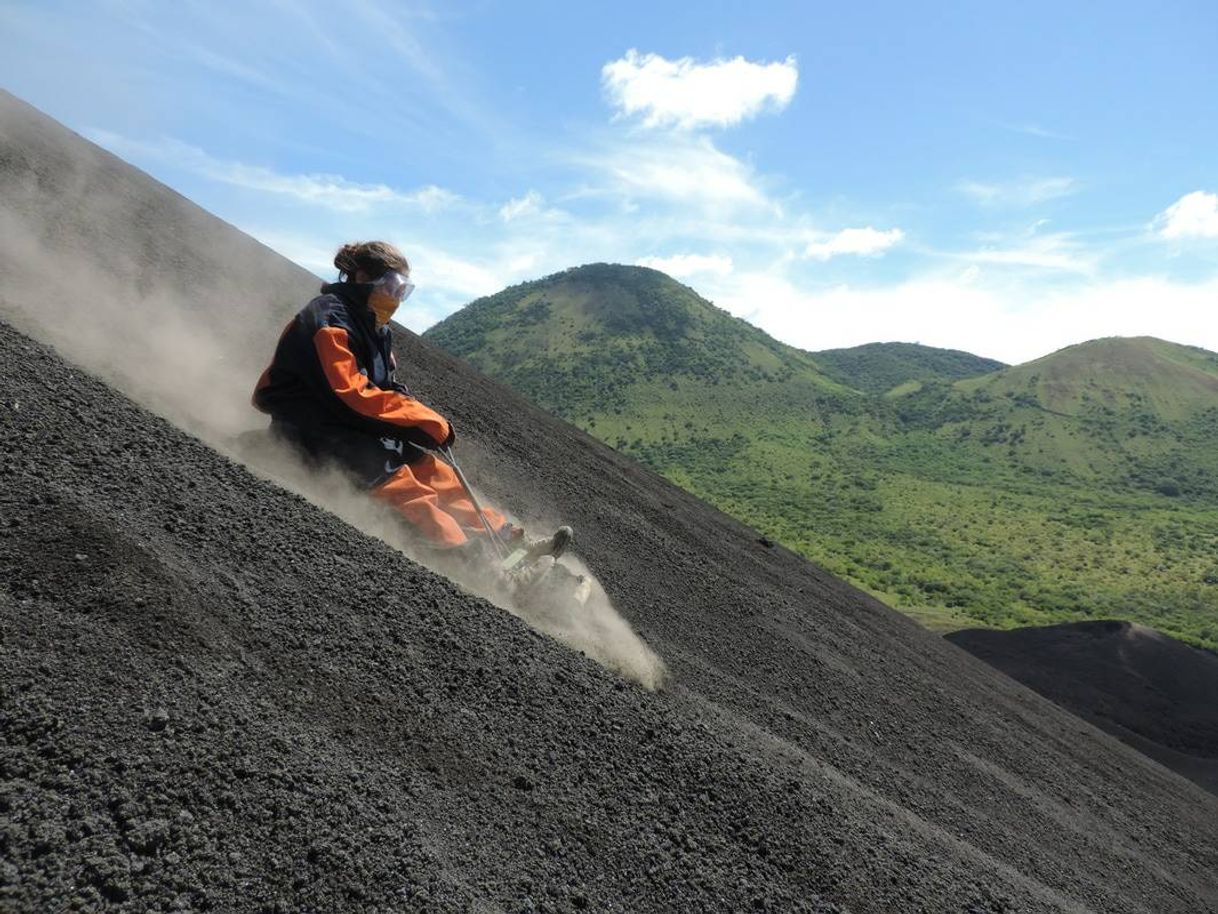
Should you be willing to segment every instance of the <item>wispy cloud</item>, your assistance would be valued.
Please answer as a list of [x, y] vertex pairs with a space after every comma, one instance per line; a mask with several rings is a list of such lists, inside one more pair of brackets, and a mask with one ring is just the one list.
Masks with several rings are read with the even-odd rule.
[[678, 254], [666, 257], [644, 257], [635, 261], [637, 265], [653, 268], [677, 278], [686, 278], [708, 274], [722, 276], [731, 273], [733, 269], [732, 257], [723, 255]]
[[690, 129], [704, 127], [727, 127], [752, 117], [765, 110], [783, 110], [793, 98], [798, 80], [798, 69], [794, 56], [780, 62], [758, 63], [738, 57], [701, 63], [689, 57], [670, 60], [654, 53], [642, 54], [632, 49], [621, 58], [605, 64], [602, 70], [602, 84], [610, 102], [622, 116], [640, 115], [645, 126]]
[[1030, 234], [972, 250], [947, 254], [948, 257], [966, 261], [971, 264], [1090, 275], [1095, 273], [1099, 262], [1099, 254], [1083, 245], [1070, 233], [1059, 232], [1040, 235]]
[[320, 277], [332, 278], [336, 276], [336, 268], [332, 265], [338, 245], [328, 246], [311, 237], [303, 237], [296, 232], [255, 224], [237, 224], [238, 228], [255, 238], [268, 247]]
[[1218, 238], [1218, 194], [1201, 191], [1194, 191], [1183, 196], [1156, 217], [1154, 225], [1157, 232], [1163, 239], [1176, 240], [1203, 238]]
[[450, 206], [459, 200], [458, 195], [431, 184], [412, 191], [401, 191], [382, 184], [369, 184], [350, 181], [342, 176], [325, 174], [283, 174], [263, 166], [215, 158], [197, 147], [172, 139], [150, 142], [137, 141], [106, 131], [86, 131], [89, 138], [119, 155], [152, 159], [225, 184], [290, 198], [305, 203], [341, 212], [361, 212], [386, 205], [411, 206], [430, 213]]
[[395, 59], [406, 64], [419, 76], [425, 79], [432, 88], [447, 93], [453, 67], [445, 63], [434, 47], [429, 47], [418, 30], [419, 19], [431, 18], [429, 14], [419, 16], [419, 4], [386, 3], [379, 0], [351, 0], [349, 6], [371, 32], [392, 52]]
[[512, 198], [499, 209], [499, 216], [505, 222], [539, 213], [542, 209], [543, 199], [541, 195], [534, 190], [530, 190], [521, 197]]
[[1029, 177], [1007, 182], [983, 182], [971, 180], [960, 181], [956, 189], [981, 205], [1028, 207], [1072, 194], [1079, 190], [1078, 182], [1070, 177]]
[[223, 76], [235, 79], [277, 94], [290, 94], [285, 83], [261, 69], [197, 44], [190, 44], [183, 47], [184, 52], [204, 67]]
[[705, 207], [746, 206], [772, 208], [752, 169], [742, 161], [721, 151], [706, 137], [667, 137], [660, 141], [622, 143], [607, 154], [588, 156], [582, 162], [603, 172], [610, 180], [615, 191], [621, 195]]
[[846, 228], [826, 238], [808, 243], [804, 252], [805, 257], [818, 260], [825, 260], [841, 255], [876, 256], [904, 240], [905, 233], [900, 229], [879, 230], [869, 226], [861, 228]]
[[1068, 139], [1066, 135], [1046, 128], [1038, 124], [1029, 122], [1022, 123], [1000, 122], [996, 125], [1008, 131], [1045, 139], [1063, 140]]
[[508, 283], [508, 276], [503, 264], [495, 263], [484, 263], [452, 255], [440, 249], [416, 243], [411, 247], [415, 260], [428, 265], [424, 278], [429, 284], [470, 299], [499, 291]]

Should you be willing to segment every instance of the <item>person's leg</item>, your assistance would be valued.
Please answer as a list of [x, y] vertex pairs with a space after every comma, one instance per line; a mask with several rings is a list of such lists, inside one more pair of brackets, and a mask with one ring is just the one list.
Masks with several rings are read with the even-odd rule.
[[370, 490], [373, 497], [389, 503], [430, 542], [439, 547], [457, 547], [466, 543], [468, 538], [459, 521], [442, 506], [441, 496], [427, 481], [435, 476], [434, 467], [441, 464], [433, 456], [429, 455], [414, 463], [403, 466], [388, 480]]
[[[486, 535], [477, 511], [452, 467], [442, 461], [430, 457], [413, 465], [418, 479], [436, 494], [439, 508], [458, 523], [466, 535]], [[497, 532], [502, 532], [505, 537], [511, 537], [514, 528], [500, 511], [483, 504], [483, 511], [489, 524]]]

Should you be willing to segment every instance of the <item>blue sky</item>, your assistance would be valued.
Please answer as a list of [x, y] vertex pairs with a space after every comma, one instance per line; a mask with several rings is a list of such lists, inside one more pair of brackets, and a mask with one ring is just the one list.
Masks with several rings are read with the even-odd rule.
[[397, 242], [410, 256], [418, 289], [400, 319], [419, 331], [478, 295], [580, 263], [606, 261], [655, 265], [786, 342], [809, 349], [906, 339], [1019, 362], [1097, 336], [1148, 334], [1218, 350], [1218, 10], [1213, 2], [667, 3], [515, 3], [265, 2], [10, 2], [0, 4], [0, 26], [7, 37], [0, 84], [322, 276], [339, 242], [379, 236]]

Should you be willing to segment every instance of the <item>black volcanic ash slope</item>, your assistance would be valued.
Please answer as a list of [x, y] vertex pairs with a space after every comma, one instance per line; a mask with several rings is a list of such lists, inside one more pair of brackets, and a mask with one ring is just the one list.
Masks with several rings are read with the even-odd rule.
[[[3, 621], [0, 776], [0, 905], [6, 912], [90, 909], [105, 900], [136, 910], [606, 910], [837, 910], [816, 897], [838, 879], [885, 879], [889, 861], [843, 859], [851, 840], [850, 796], [837, 786], [796, 783], [797, 769], [689, 716], [682, 700], [655, 700], [307, 504], [254, 477], [0, 324], [0, 434], [5, 442], [0, 493], [0, 617]], [[932, 869], [962, 900], [985, 897], [939, 862]], [[52, 401], [31, 365], [54, 372], [60, 383]], [[913, 894], [943, 903], [942, 887]]]
[[[0, 663], [0, 792], [3, 909], [38, 911], [124, 898], [129, 909], [372, 910], [823, 910], [830, 902], [854, 911], [1218, 911], [1218, 805], [1212, 797], [784, 550], [766, 547], [749, 531], [406, 333], [398, 350], [408, 382], [456, 417], [463, 460], [493, 496], [515, 507], [545, 506], [580, 529], [579, 549], [624, 612], [675, 671], [672, 688], [657, 695], [638, 690], [300, 500], [263, 482], [7, 328], [0, 329]], [[191, 223], [221, 234], [232, 230], [60, 128], [38, 127], [45, 142], [69, 144], [77, 174], [14, 175], [31, 205], [8, 219], [37, 219], [37, 192], [57, 199], [103, 168], [122, 196], [141, 199], [141, 229], [73, 233], [96, 244], [90, 263], [131, 262], [145, 275], [174, 277], [141, 257], [138, 236], [161, 227], [159, 261], [198, 257]], [[213, 297], [185, 284], [176, 294], [197, 313], [199, 337], [212, 326]], [[283, 259], [252, 246], [244, 276], [294, 274]], [[106, 348], [126, 327], [90, 326], [89, 342]], [[253, 278], [244, 305], [273, 301]], [[51, 232], [43, 256], [57, 256]]]
[[1104, 620], [1007, 631], [965, 630], [945, 635], [949, 640], [1060, 705], [1086, 719], [1213, 792], [1218, 794], [1218, 656], [1135, 623]]
[[[794, 560], [738, 538], [733, 572], [671, 544], [671, 561], [689, 562], [726, 591], [717, 602], [682, 574], [705, 624], [686, 629], [678, 605], [665, 606], [666, 649], [684, 680], [666, 695], [641, 692], [205, 448], [0, 324], [2, 470], [0, 568], [3, 633], [3, 896], [7, 909], [33, 911], [125, 901], [133, 908], [368, 910], [393, 906], [434, 910], [831, 910], [823, 896], [856, 911], [1210, 910], [1215, 903], [1212, 814], [1190, 808], [1192, 787], [1157, 773], [1020, 689], [993, 688], [993, 674], [905, 623], [896, 625], [937, 648], [921, 661], [896, 639], [881, 652], [864, 632], [892, 616]], [[670, 598], [670, 586], [652, 586], [640, 547], [617, 543], [636, 570], [619, 578], [645, 616], [658, 619], [636, 595]], [[721, 518], [688, 501], [664, 513], [730, 535]], [[60, 383], [52, 401], [30, 363], [54, 372]], [[1048, 859], [1066, 841], [1080, 855], [1074, 867]], [[1037, 773], [1017, 745], [1031, 741], [1045, 757]], [[637, 488], [656, 485], [636, 467], [618, 466]], [[735, 644], [700, 643], [735, 627]], [[799, 586], [815, 610], [793, 611]], [[776, 675], [781, 686], [768, 695], [756, 688]], [[867, 694], [882, 681], [888, 707]], [[1019, 812], [1003, 822], [1001, 808], [1018, 800]], [[624, 508], [647, 508], [638, 494]]]

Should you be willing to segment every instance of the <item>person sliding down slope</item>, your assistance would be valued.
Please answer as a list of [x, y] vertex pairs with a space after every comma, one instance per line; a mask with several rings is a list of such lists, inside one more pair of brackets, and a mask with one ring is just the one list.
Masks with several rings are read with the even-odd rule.
[[[301, 449], [311, 460], [337, 462], [375, 497], [393, 506], [427, 544], [451, 554], [482, 557], [481, 543], [488, 533], [454, 469], [430, 451], [451, 446], [456, 436], [451, 421], [414, 398], [405, 386], [396, 382], [390, 318], [413, 289], [408, 261], [396, 247], [382, 241], [343, 245], [334, 258], [340, 281], [329, 284], [298, 313], [283, 331], [270, 364], [258, 381], [253, 396], [253, 406], [272, 417], [272, 432]], [[515, 547], [525, 546], [530, 557], [559, 553], [571, 536], [567, 527], [548, 538], [532, 542], [498, 510], [483, 506], [484, 517], [498, 536]]]

